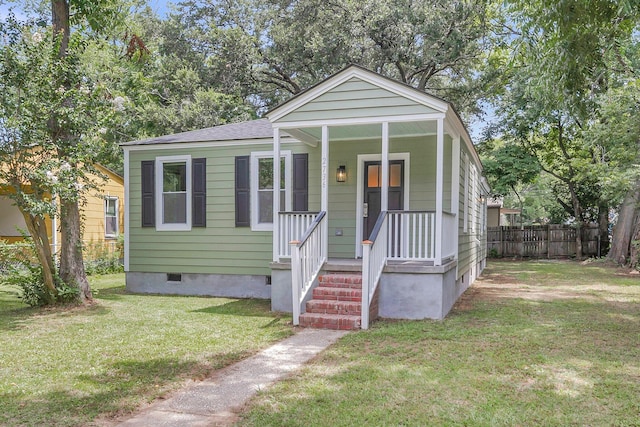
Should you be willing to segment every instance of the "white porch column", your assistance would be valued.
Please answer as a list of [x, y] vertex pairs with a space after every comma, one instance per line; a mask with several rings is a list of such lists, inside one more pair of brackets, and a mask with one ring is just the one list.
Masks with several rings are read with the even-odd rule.
[[279, 245], [280, 241], [279, 228], [280, 191], [280, 132], [279, 128], [274, 128], [273, 139], [273, 154], [274, 158], [273, 165], [273, 236], [272, 234], [273, 242], [273, 261], [276, 262], [279, 260]]
[[382, 182], [381, 189], [381, 211], [388, 211], [388, 198], [389, 176], [389, 122], [382, 122], [382, 134], [381, 161], [382, 169], [381, 178]]
[[[436, 178], [436, 219], [435, 242], [435, 265], [442, 265], [442, 249], [443, 227], [443, 164], [444, 160], [443, 156], [444, 152], [444, 118], [437, 118], [437, 133]], [[451, 238], [451, 236], [447, 236], [447, 238]]]
[[458, 259], [459, 225], [459, 207], [460, 163], [460, 136], [456, 136], [453, 140], [452, 145], [452, 157], [451, 161], [452, 169], [451, 184], [451, 211], [455, 214], [454, 228], [452, 231], [452, 237], [454, 241], [456, 249], [455, 252], [455, 259]]
[[322, 248], [324, 256], [328, 258], [328, 224], [329, 216], [328, 209], [329, 167], [328, 169], [329, 159], [329, 133], [327, 124], [322, 126], [321, 157], [321, 211], [326, 212], [326, 218], [324, 222], [326, 225], [322, 231], [322, 240], [323, 238]]

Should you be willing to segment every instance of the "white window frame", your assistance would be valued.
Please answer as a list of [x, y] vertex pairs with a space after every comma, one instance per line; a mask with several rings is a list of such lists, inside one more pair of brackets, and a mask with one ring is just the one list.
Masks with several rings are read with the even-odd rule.
[[[272, 159], [274, 155], [273, 151], [262, 151], [258, 152], [252, 152], [250, 156], [250, 177], [251, 231], [273, 231], [273, 223], [259, 222], [258, 195], [259, 178], [258, 175], [260, 159]], [[285, 159], [285, 211], [292, 211], [292, 155], [290, 150], [285, 150], [280, 152], [280, 156]], [[274, 220], [278, 219], [274, 216]]]
[[[105, 238], [112, 239], [117, 237], [119, 233], [119, 200], [117, 196], [105, 196], [104, 199], [105, 203], [104, 204], [104, 216], [105, 234]], [[115, 219], [116, 217], [115, 226], [115, 233], [113, 234], [107, 233], [107, 213], [108, 209], [107, 209], [109, 201], [114, 201], [115, 206]]]
[[[178, 156], [164, 156], [156, 157], [155, 162], [155, 190], [156, 230], [161, 231], [190, 231], [192, 227], [192, 168], [190, 155], [180, 155]], [[165, 163], [178, 163], [183, 161], [186, 165], [186, 223], [181, 224], [173, 223], [167, 224], [163, 223], [163, 200], [163, 167]]]

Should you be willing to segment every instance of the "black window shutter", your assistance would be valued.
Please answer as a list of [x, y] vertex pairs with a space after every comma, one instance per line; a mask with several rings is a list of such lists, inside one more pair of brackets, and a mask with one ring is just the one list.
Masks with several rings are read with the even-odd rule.
[[308, 154], [293, 154], [293, 190], [292, 195], [293, 207], [293, 211], [308, 211]]
[[250, 225], [250, 156], [237, 156], [235, 159], [235, 223], [236, 227], [249, 227]]
[[142, 215], [142, 227], [155, 227], [155, 160], [141, 161], [141, 187], [142, 203], [141, 207]]
[[199, 158], [195, 159], [192, 159], [192, 227], [206, 227], [206, 158]]

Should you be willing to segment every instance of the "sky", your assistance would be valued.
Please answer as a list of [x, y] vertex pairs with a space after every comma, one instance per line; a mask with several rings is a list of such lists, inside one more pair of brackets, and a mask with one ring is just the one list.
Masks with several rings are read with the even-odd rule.
[[[14, 13], [19, 19], [26, 17], [22, 14], [20, 5], [24, 2], [20, 1], [0, 0], [0, 19], [3, 19], [7, 16], [9, 9], [12, 9]], [[147, 4], [160, 16], [165, 16], [170, 10], [170, 4], [175, 3], [170, 1], [164, 0], [147, 0]]]

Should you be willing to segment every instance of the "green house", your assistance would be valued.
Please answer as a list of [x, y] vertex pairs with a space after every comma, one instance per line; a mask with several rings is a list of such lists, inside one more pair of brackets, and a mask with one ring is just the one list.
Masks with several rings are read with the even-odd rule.
[[366, 328], [374, 317], [417, 319], [443, 318], [486, 265], [486, 196], [489, 192], [478, 155], [461, 120], [450, 103], [357, 66], [350, 66], [267, 113], [263, 119], [125, 143], [126, 222], [125, 263], [127, 288], [133, 292], [271, 298], [272, 310], [292, 312], [294, 324], [340, 328]]

